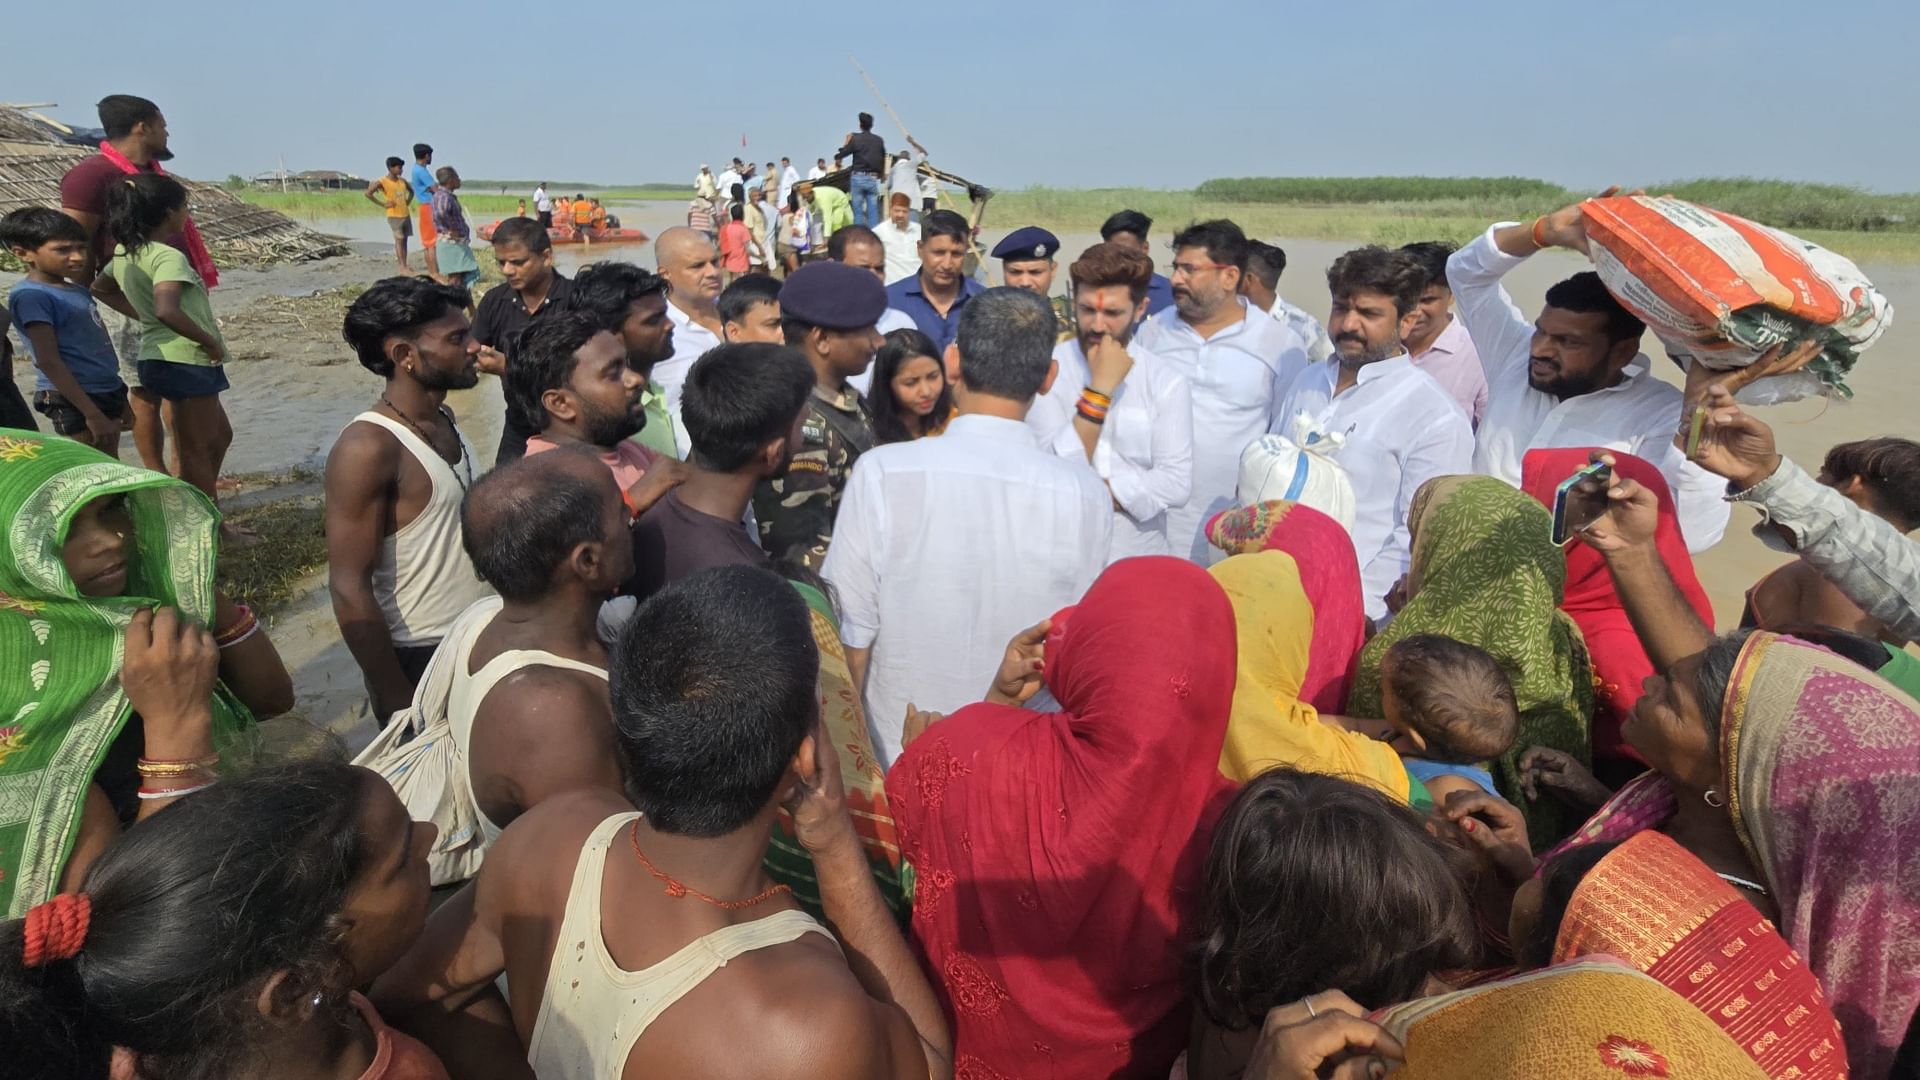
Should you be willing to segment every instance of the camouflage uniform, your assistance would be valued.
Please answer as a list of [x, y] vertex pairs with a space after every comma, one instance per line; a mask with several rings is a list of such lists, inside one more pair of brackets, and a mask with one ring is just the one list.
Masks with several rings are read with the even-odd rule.
[[1077, 321], [1073, 301], [1067, 296], [1054, 296], [1049, 299], [1059, 325], [1056, 342], [1058, 344], [1073, 340], [1077, 337]]
[[753, 506], [762, 548], [775, 560], [791, 558], [816, 571], [825, 557], [837, 511], [855, 460], [876, 444], [872, 414], [856, 390], [846, 385], [836, 397], [815, 386], [802, 425], [802, 440], [784, 477], [762, 481], [754, 491]]

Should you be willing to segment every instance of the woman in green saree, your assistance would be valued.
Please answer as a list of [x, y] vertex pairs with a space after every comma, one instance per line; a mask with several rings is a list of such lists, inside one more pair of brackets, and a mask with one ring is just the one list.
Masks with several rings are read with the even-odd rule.
[[292, 708], [292, 680], [252, 613], [215, 593], [214, 578], [218, 514], [203, 494], [177, 479], [124, 464], [71, 440], [12, 430], [0, 432], [0, 517], [7, 532], [0, 546], [0, 908], [11, 918], [73, 884], [122, 827], [211, 782], [220, 751], [232, 751], [250, 730], [254, 717]]
[[1544, 746], [1567, 753], [1585, 765], [1590, 759], [1590, 724], [1594, 703], [1593, 669], [1579, 628], [1559, 609], [1567, 570], [1564, 556], [1552, 542], [1549, 513], [1537, 500], [1504, 482], [1488, 477], [1438, 477], [1420, 488], [1409, 511], [1412, 557], [1404, 606], [1361, 653], [1348, 713], [1365, 719], [1382, 717], [1380, 662], [1393, 643], [1418, 634], [1437, 634], [1475, 646], [1496, 657], [1511, 682], [1520, 716], [1519, 737], [1492, 769], [1503, 796], [1523, 809], [1536, 850], [1542, 849], [1578, 827], [1579, 817], [1551, 798], [1530, 803], [1521, 797], [1517, 760], [1529, 747]]

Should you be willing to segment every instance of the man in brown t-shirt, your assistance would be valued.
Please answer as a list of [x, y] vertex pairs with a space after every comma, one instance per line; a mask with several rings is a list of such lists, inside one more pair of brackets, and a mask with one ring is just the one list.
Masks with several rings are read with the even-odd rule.
[[769, 565], [770, 559], [758, 546], [743, 520], [757, 483], [784, 474], [800, 441], [800, 428], [815, 378], [809, 365], [795, 349], [767, 343], [735, 343], [709, 351], [690, 368], [682, 391], [681, 414], [691, 445], [689, 478], [640, 516], [633, 527], [635, 572], [627, 590], [643, 600], [668, 583], [707, 568], [728, 565]]
[[[62, 178], [60, 190], [63, 211], [78, 222], [89, 232], [92, 257], [90, 265], [78, 283], [88, 285], [111, 258], [115, 244], [104, 225], [108, 186], [127, 176], [120, 166], [99, 152], [75, 164]], [[114, 307], [115, 315], [105, 317], [120, 364], [122, 377], [129, 387], [134, 442], [146, 469], [167, 473], [160, 396], [139, 384], [137, 366], [141, 332], [140, 320]], [[157, 163], [171, 159], [165, 118], [153, 101], [130, 95], [110, 95], [99, 102], [98, 113], [107, 143], [141, 171], [155, 172]], [[164, 241], [186, 251], [177, 236]]]

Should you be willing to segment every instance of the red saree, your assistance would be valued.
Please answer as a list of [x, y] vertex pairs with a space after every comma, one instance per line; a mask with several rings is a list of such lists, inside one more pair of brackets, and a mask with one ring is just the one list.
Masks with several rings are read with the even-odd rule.
[[1566, 909], [1552, 959], [1556, 964], [1584, 956], [1611, 955], [1655, 978], [1701, 1010], [1747, 1051], [1771, 1080], [1842, 1080], [1849, 1074], [1842, 1033], [1816, 977], [1805, 962], [1757, 910], [1688, 851], [1662, 833], [1648, 829], [1633, 836], [1603, 858], [1578, 884]]
[[1058, 617], [1046, 651], [1046, 681], [1065, 711], [1052, 714], [979, 703], [957, 711], [916, 740], [891, 767], [886, 784], [906, 857], [917, 873], [912, 936], [954, 1028], [958, 1078], [1165, 1076], [1188, 1039], [1188, 1015], [1182, 961], [1208, 836], [1230, 789], [1216, 769], [1232, 699], [1236, 663], [1234, 617], [1226, 596], [1205, 572], [1184, 560], [1153, 556], [1119, 561], [1098, 578], [1081, 604]]
[[1284, 501], [1271, 501], [1254, 506], [1225, 511], [1215, 516], [1206, 526], [1209, 542], [1231, 555], [1274, 549], [1292, 556], [1298, 566], [1302, 587], [1313, 610], [1313, 631], [1308, 664], [1299, 697], [1322, 713], [1343, 715], [1367, 632], [1359, 566], [1350, 534], [1334, 519], [1311, 507]]
[[[1595, 759], [1626, 759], [1645, 764], [1620, 736], [1621, 723], [1643, 695], [1642, 684], [1655, 671], [1628, 619], [1601, 554], [1577, 540], [1566, 547], [1567, 579], [1561, 609], [1579, 626], [1586, 643], [1597, 683], [1597, 708], [1592, 723], [1592, 751]], [[1711, 632], [1715, 617], [1681, 534], [1673, 497], [1664, 476], [1651, 464], [1630, 454], [1615, 453], [1616, 475], [1635, 481], [1656, 495], [1660, 510], [1655, 544], [1677, 587]], [[1593, 448], [1530, 450], [1523, 459], [1522, 488], [1551, 509], [1558, 485], [1589, 462]]]

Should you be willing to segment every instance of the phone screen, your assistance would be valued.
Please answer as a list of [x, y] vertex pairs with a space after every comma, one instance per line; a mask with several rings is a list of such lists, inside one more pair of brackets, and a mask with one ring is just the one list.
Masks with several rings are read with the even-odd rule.
[[1557, 490], [1553, 516], [1553, 542], [1563, 545], [1593, 525], [1606, 512], [1613, 475], [1611, 467], [1603, 463], [1595, 463], [1584, 468], [1562, 483]]

